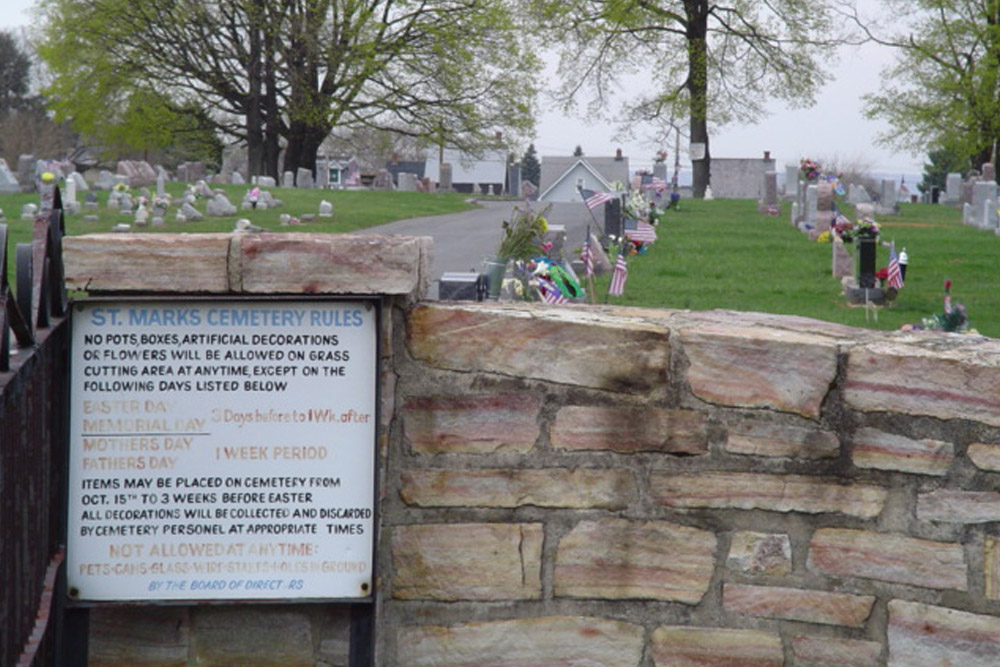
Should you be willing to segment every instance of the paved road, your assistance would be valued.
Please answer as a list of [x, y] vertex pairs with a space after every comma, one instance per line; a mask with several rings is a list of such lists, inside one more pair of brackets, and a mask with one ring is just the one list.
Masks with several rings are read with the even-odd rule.
[[[510, 217], [515, 206], [524, 207], [525, 201], [491, 201], [480, 201], [478, 209], [454, 214], [407, 219], [388, 224], [366, 229], [364, 233], [416, 236], [431, 236], [434, 240], [433, 281], [427, 298], [438, 299], [438, 279], [444, 272], [478, 272], [482, 270], [483, 260], [493, 255], [501, 237], [503, 220]], [[550, 224], [564, 225], [567, 233], [567, 248], [579, 247], [584, 239], [588, 223], [596, 230], [588, 209], [581, 203], [554, 203], [546, 217]], [[532, 203], [537, 208], [543, 205]]]

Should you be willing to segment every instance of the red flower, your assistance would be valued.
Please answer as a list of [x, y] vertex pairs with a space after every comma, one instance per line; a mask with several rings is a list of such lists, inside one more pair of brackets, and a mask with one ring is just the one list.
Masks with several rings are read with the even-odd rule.
[[889, 273], [887, 268], [880, 268], [875, 274], [875, 278], [879, 280], [888, 280], [888, 273]]

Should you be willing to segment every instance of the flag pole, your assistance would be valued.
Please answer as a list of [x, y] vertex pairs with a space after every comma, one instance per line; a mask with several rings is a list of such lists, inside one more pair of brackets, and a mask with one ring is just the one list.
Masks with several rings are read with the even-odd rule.
[[593, 271], [593, 261], [591, 243], [590, 225], [589, 222], [586, 229], [585, 246], [587, 248], [590, 266], [589, 269], [585, 263], [584, 270], [586, 275], [588, 291], [588, 297], [589, 303], [593, 305], [596, 301], [595, 287]]

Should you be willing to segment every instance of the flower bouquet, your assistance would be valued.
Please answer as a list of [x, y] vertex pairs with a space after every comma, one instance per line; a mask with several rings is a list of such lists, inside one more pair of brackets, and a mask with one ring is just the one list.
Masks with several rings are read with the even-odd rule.
[[804, 181], [813, 182], [819, 180], [821, 173], [821, 164], [809, 158], [803, 158], [800, 162], [800, 172]]
[[515, 207], [510, 221], [504, 220], [502, 224], [503, 234], [495, 256], [501, 260], [528, 260], [537, 254], [540, 246], [542, 237], [549, 228], [545, 216], [552, 205], [548, 205], [539, 211], [534, 211], [529, 207], [522, 208]]

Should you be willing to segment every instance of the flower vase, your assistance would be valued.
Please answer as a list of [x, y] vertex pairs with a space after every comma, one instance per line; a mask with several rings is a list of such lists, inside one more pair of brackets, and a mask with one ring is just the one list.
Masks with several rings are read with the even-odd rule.
[[507, 259], [493, 258], [485, 260], [484, 265], [484, 272], [487, 278], [488, 291], [487, 293], [489, 300], [495, 301], [499, 300], [500, 294], [508, 263]]

